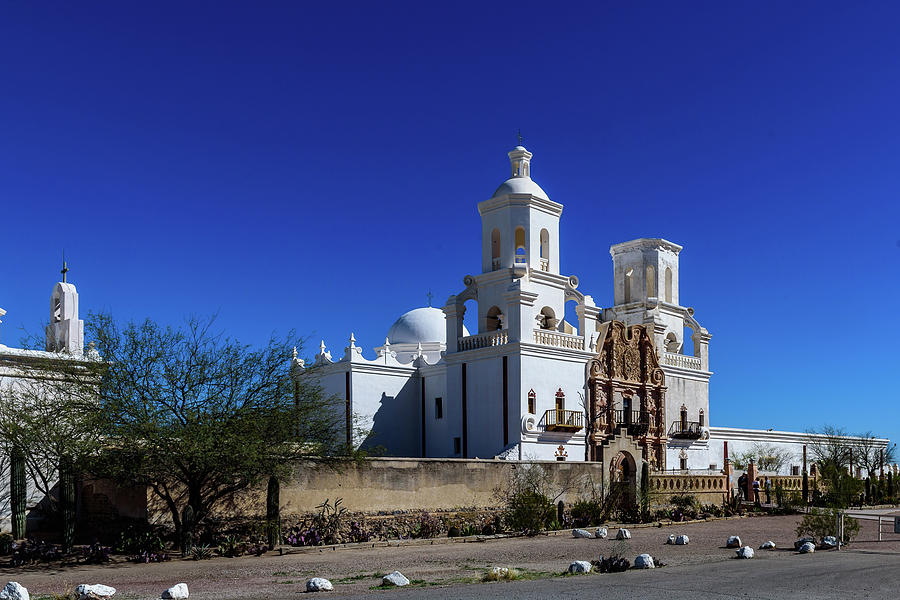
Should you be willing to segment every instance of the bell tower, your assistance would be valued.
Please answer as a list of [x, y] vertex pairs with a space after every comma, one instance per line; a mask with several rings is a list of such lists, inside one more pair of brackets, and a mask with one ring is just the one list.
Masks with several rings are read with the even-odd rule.
[[57, 283], [54, 287], [50, 298], [51, 319], [45, 330], [46, 337], [45, 348], [48, 352], [59, 352], [81, 357], [83, 353], [83, 321], [78, 318], [78, 294], [75, 286], [67, 281], [67, 275], [68, 269], [64, 260], [62, 272], [62, 281]]

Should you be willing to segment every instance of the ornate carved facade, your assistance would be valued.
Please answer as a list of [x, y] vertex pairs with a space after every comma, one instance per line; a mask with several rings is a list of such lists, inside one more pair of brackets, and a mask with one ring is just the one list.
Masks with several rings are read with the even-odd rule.
[[652, 337], [642, 325], [627, 326], [618, 320], [604, 324], [597, 343], [598, 354], [588, 362], [587, 369], [590, 415], [589, 432], [590, 460], [606, 461], [604, 450], [617, 435], [630, 435], [641, 448], [642, 458], [650, 463], [652, 469], [665, 469], [665, 451], [667, 438], [665, 424], [665, 376], [659, 364]]

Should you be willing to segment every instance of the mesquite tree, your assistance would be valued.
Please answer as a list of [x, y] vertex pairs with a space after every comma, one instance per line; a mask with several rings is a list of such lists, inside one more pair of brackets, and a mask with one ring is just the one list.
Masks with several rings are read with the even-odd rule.
[[[179, 536], [192, 533], [213, 510], [236, 493], [262, 484], [270, 475], [288, 476], [292, 461], [306, 457], [337, 457], [349, 453], [345, 440], [343, 406], [326, 397], [307, 378], [295, 384], [290, 375], [291, 348], [301, 344], [293, 335], [270, 339], [261, 348], [244, 345], [212, 330], [215, 320], [188, 319], [182, 327], [162, 326], [150, 320], [119, 325], [108, 314], [92, 315], [87, 328], [107, 366], [99, 390], [99, 430], [107, 446], [92, 463], [93, 473], [124, 483], [146, 485], [167, 506]], [[188, 524], [182, 520], [182, 507], [190, 506], [194, 515]]]
[[74, 544], [76, 517], [76, 493], [74, 465], [69, 457], [63, 457], [60, 465], [59, 476], [59, 499], [62, 527], [62, 552], [70, 552]]

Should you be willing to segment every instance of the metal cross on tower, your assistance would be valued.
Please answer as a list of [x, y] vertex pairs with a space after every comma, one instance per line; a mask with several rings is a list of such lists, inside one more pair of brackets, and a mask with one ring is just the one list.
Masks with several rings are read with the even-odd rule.
[[431, 291], [429, 289], [429, 291], [426, 295], [428, 299], [428, 306], [431, 307], [432, 305], [432, 301], [433, 295]]
[[64, 251], [63, 252], [63, 267], [61, 271], [63, 284], [64, 283], [66, 283], [67, 279], [67, 274], [68, 270], [67, 263], [66, 263]]

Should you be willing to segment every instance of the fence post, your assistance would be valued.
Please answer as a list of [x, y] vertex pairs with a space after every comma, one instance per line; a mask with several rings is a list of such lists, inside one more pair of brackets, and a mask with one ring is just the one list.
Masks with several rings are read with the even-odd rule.
[[882, 518], [880, 515], [878, 518], [878, 541], [881, 542], [882, 540]]
[[841, 548], [842, 533], [841, 530], [841, 521], [842, 513], [839, 511], [835, 511], [835, 529], [837, 540], [837, 548], [839, 552]]

